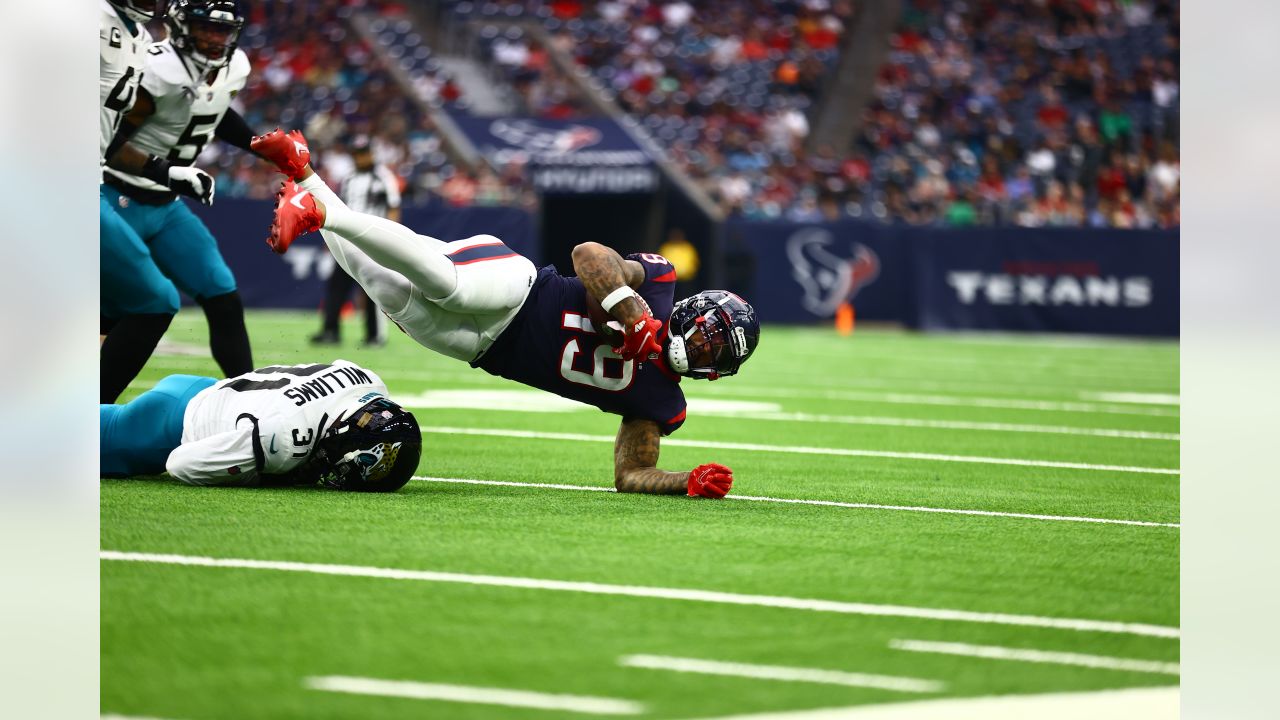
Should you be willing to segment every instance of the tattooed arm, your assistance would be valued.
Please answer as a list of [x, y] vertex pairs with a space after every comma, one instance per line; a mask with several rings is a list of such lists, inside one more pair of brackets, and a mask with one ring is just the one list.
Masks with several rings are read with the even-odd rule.
[[[586, 242], [576, 246], [572, 252], [572, 260], [576, 274], [592, 297], [598, 302], [602, 301], [612, 292], [625, 285], [635, 289], [645, 281], [644, 267], [638, 262], [625, 259], [612, 249], [594, 242]], [[625, 324], [634, 324], [646, 310], [636, 298], [626, 298], [612, 308], [611, 314]]]
[[686, 494], [689, 472], [665, 472], [655, 467], [659, 456], [660, 433], [658, 424], [651, 420], [632, 418], [623, 418], [615, 443], [615, 486], [620, 493]]

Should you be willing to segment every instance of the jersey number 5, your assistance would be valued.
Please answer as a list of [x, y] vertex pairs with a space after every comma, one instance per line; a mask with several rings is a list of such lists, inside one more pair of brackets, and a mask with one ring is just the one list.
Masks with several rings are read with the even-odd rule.
[[[562, 353], [560, 368], [560, 374], [564, 379], [577, 384], [585, 385], [612, 392], [618, 392], [628, 389], [634, 378], [635, 365], [633, 361], [621, 361], [621, 357], [607, 344], [600, 344], [594, 348], [591, 373], [573, 369], [575, 358], [582, 352], [577, 339], [571, 339], [566, 344]], [[605, 373], [605, 359], [619, 360], [622, 369], [620, 377], [608, 377]]]
[[193, 116], [171, 150], [167, 159], [171, 164], [192, 165], [196, 160], [205, 146], [212, 137], [219, 119], [218, 115], [209, 114]]

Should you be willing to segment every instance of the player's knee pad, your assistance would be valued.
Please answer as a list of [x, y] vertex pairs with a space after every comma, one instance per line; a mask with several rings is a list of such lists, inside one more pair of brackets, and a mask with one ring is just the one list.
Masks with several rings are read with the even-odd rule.
[[113, 303], [113, 313], [117, 315], [162, 315], [175, 316], [180, 308], [180, 301], [178, 291], [172, 283], [166, 280], [162, 282], [155, 282], [147, 284], [131, 293], [126, 298], [116, 298]]

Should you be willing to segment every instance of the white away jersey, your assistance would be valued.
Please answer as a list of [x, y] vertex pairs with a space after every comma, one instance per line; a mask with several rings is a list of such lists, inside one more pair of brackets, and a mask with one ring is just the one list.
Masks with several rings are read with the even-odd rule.
[[[237, 48], [228, 64], [218, 70], [212, 80], [195, 75], [196, 70], [186, 62], [167, 39], [152, 45], [147, 52], [142, 87], [154, 98], [155, 111], [130, 139], [131, 144], [147, 153], [164, 158], [173, 165], [193, 165], [204, 147], [213, 137], [216, 129], [235, 97], [246, 85], [250, 71], [250, 63], [245, 53]], [[150, 190], [167, 191], [165, 187], [147, 179], [108, 169], [109, 173], [133, 185]]]
[[136, 99], [137, 88], [142, 78], [146, 51], [151, 43], [151, 37], [145, 28], [135, 23], [135, 32], [130, 31], [127, 24], [107, 0], [100, 0], [100, 163], [105, 164], [105, 153], [119, 126], [121, 119], [133, 106]]
[[387, 395], [387, 388], [376, 374], [343, 359], [327, 364], [264, 367], [217, 383], [194, 396], [185, 409], [181, 445], [169, 455], [165, 468], [173, 477], [193, 485], [256, 485], [259, 473], [283, 474], [299, 466], [331, 425], [376, 397]]

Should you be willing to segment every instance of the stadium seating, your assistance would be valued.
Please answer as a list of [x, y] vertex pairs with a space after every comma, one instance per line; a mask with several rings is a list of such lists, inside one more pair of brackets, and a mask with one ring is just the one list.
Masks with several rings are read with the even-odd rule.
[[[354, 31], [349, 21], [353, 12], [375, 13], [370, 28], [392, 62], [397, 62], [415, 81], [412, 90], [429, 103], [456, 100], [458, 95], [399, 4], [388, 2], [343, 2], [332, 0], [307, 0], [290, 4], [256, 3], [239, 43], [254, 67], [249, 83], [236, 102], [252, 128], [265, 130], [274, 127], [303, 127], [315, 150], [318, 164], [331, 182], [340, 182], [353, 168], [345, 145], [358, 134], [373, 138], [376, 158], [390, 167], [403, 180], [407, 203], [419, 204], [438, 201], [441, 188], [458, 173], [442, 150], [437, 132], [402, 87]], [[272, 197], [279, 179], [270, 167], [246, 155], [213, 143], [208, 146], [200, 162], [217, 178], [221, 197]]]
[[[805, 149], [810, 111], [837, 59], [842, 35], [854, 17], [855, 3], [835, 1], [642, 3], [523, 0], [447, 0], [446, 13], [472, 31], [481, 56], [511, 85], [525, 115], [565, 118], [590, 112], [581, 92], [547, 60], [547, 50], [512, 20], [540, 23], [558, 47], [589, 71], [590, 86], [626, 110], [731, 216], [808, 221], [852, 217], [921, 225], [1009, 224], [1126, 227], [1178, 225], [1177, 88], [1178, 9], [1173, 2], [1012, 4], [950, 0], [909, 0], [875, 81], [860, 135], [852, 148]], [[344, 166], [338, 141], [355, 131], [377, 135], [382, 158], [394, 167], [421, 202], [452, 186], [451, 203], [468, 204], [476, 186], [494, 178], [471, 178], [451, 167], [431, 126], [344, 21], [354, 11], [378, 13], [369, 26], [388, 57], [412, 78], [412, 91], [428, 103], [467, 105], [401, 5], [389, 2], [309, 1], [257, 7], [242, 43], [254, 61], [255, 75], [243, 98], [250, 123], [259, 128], [308, 119], [321, 150], [333, 145], [338, 175]], [[273, 187], [268, 169], [211, 146], [223, 193], [265, 198]], [[517, 168], [498, 168], [500, 191], [478, 193], [487, 202], [533, 202]], [[307, 13], [306, 32], [291, 31], [290, 13]]]
[[[863, 135], [854, 148], [807, 153], [800, 146], [808, 127], [803, 115], [817, 95], [820, 77], [834, 66], [842, 31], [852, 15], [853, 4], [822, 0], [800, 3], [743, 2], [602, 3], [459, 0], [449, 3], [455, 16], [482, 25], [480, 34], [494, 59], [512, 39], [496, 21], [520, 17], [538, 20], [588, 70], [600, 92], [617, 100], [682, 166], [731, 212], [751, 217], [808, 220], [853, 216], [916, 224], [985, 224], [1141, 226], [1177, 225], [1177, 188], [1152, 195], [1147, 176], [1177, 177], [1177, 9], [1173, 3], [1014, 4], [911, 0], [893, 40], [893, 50], [881, 69]], [[1099, 192], [1099, 179], [1104, 169], [1123, 177], [1124, 193]], [[1164, 79], [1165, 105], [1155, 102], [1154, 80]]]

